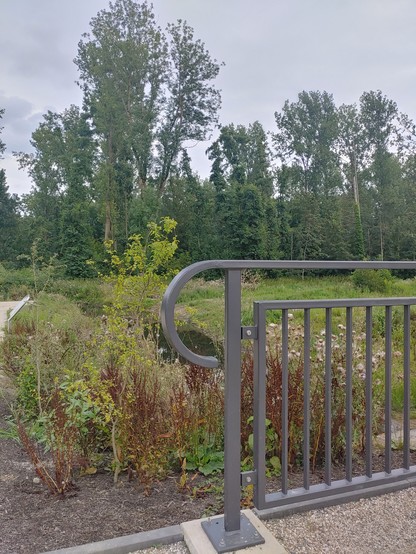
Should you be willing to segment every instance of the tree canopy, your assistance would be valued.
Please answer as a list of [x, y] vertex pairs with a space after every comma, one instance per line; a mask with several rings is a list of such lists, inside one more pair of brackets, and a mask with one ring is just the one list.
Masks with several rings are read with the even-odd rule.
[[[47, 112], [32, 135], [33, 153], [17, 153], [20, 166], [27, 170], [33, 182], [31, 193], [20, 198], [9, 194], [4, 170], [0, 170], [0, 225], [5, 242], [0, 260], [16, 266], [19, 254], [26, 253], [35, 239], [43, 257], [56, 256], [69, 277], [91, 275], [91, 260], [99, 267], [104, 255], [104, 242], [110, 239], [116, 250], [123, 251], [131, 235], [147, 233], [148, 224], [166, 216], [176, 219], [181, 264], [208, 258], [363, 259], [414, 259], [416, 255], [416, 236], [413, 223], [416, 210], [416, 130], [411, 118], [400, 112], [397, 103], [378, 90], [364, 92], [355, 104], [338, 106], [329, 91], [303, 91], [275, 111], [275, 129], [268, 134], [258, 120], [246, 126], [234, 121], [218, 127], [221, 98], [216, 82], [221, 67], [185, 20], [168, 24], [164, 31], [158, 26], [152, 4], [130, 0], [115, 0], [91, 19], [90, 32], [82, 35], [75, 60], [83, 97], [82, 106], [70, 106], [61, 113]], [[193, 168], [189, 148], [200, 141], [207, 141], [206, 153], [211, 163], [210, 179], [201, 179]], [[6, 145], [0, 140], [0, 157]]]

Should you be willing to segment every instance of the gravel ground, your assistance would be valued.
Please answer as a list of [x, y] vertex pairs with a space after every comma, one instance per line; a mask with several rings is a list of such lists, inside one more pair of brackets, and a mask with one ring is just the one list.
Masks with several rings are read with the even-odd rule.
[[279, 520], [271, 520], [264, 522], [269, 529], [291, 554], [357, 554], [374, 554], [416, 554], [416, 487], [405, 490], [346, 504], [299, 514]]
[[[285, 547], [289, 554], [374, 554], [416, 554], [416, 486], [405, 490], [341, 505], [263, 522], [267, 527]], [[134, 554], [189, 554], [188, 550], [183, 542], [163, 547], [143, 550]]]

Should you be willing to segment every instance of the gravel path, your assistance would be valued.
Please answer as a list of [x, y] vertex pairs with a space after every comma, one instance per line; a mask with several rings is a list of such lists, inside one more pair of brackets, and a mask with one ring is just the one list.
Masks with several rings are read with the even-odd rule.
[[271, 520], [264, 522], [269, 529], [291, 554], [351, 554], [355, 553], [364, 554], [416, 554], [416, 487], [346, 504], [295, 515], [279, 520]]
[[[416, 554], [416, 486], [405, 490], [341, 505], [263, 522], [267, 527], [285, 547], [290, 554]], [[182, 542], [164, 547], [143, 550], [134, 554], [190, 554], [183, 541]]]

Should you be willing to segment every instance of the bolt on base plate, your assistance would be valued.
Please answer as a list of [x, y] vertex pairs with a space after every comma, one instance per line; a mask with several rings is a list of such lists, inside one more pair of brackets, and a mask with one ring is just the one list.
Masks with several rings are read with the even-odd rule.
[[255, 527], [244, 514], [240, 514], [240, 530], [229, 532], [225, 531], [223, 516], [209, 519], [201, 523], [201, 525], [218, 554], [235, 551], [236, 550], [265, 543], [265, 539], [260, 534]]

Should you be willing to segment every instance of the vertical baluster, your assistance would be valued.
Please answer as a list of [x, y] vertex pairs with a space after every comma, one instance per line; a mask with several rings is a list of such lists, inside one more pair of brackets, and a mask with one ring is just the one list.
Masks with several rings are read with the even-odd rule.
[[283, 308], [282, 313], [282, 413], [282, 472], [281, 476], [282, 490], [283, 494], [287, 494], [288, 488], [288, 361], [289, 348], [288, 335], [288, 310]]
[[309, 461], [310, 455], [310, 309], [305, 309], [304, 312], [304, 401], [303, 444], [303, 481], [305, 490], [309, 490], [310, 484], [310, 465]]
[[392, 381], [391, 377], [392, 367], [392, 306], [386, 306], [385, 313], [385, 473], [391, 473], [391, 462], [392, 458], [391, 451], [391, 423], [392, 425], [391, 417], [392, 413], [391, 406], [391, 389]]
[[326, 308], [326, 318], [325, 341], [325, 483], [329, 486], [331, 483], [331, 467], [332, 459], [331, 455], [332, 447], [331, 441], [332, 439], [331, 435], [332, 419], [331, 415], [332, 407], [331, 399], [332, 383], [332, 361], [331, 357], [332, 335], [332, 308]]
[[409, 469], [410, 461], [410, 306], [406, 305], [404, 308], [404, 395], [403, 418], [403, 466], [405, 469]]
[[265, 484], [266, 462], [265, 458], [266, 454], [265, 442], [266, 438], [265, 424], [266, 416], [266, 317], [265, 310], [259, 309], [259, 305], [256, 301], [254, 304], [254, 323], [258, 330], [258, 339], [254, 344], [254, 416], [253, 429], [254, 433], [253, 454], [254, 468], [257, 474], [257, 481], [254, 490], [254, 501], [257, 508], [263, 505], [265, 501]]
[[366, 463], [366, 474], [370, 479], [372, 476], [372, 306], [366, 308], [366, 357], [365, 380], [365, 441]]
[[352, 480], [352, 308], [347, 306], [346, 311], [346, 478], [349, 482]]

